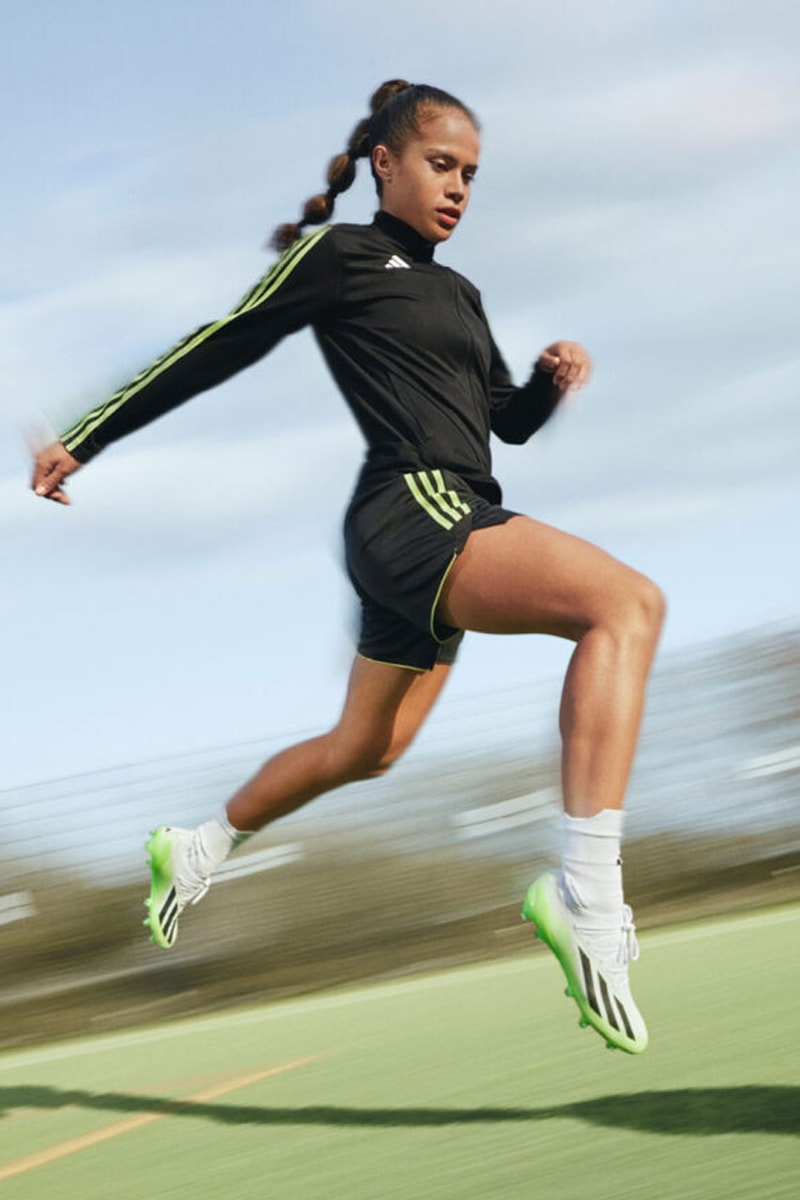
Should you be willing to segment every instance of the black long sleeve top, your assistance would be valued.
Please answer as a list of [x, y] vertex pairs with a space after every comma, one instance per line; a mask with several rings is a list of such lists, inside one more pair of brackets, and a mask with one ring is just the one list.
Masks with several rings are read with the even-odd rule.
[[332, 375], [357, 420], [367, 444], [367, 473], [444, 467], [460, 475], [477, 492], [498, 503], [502, 494], [491, 470], [490, 430], [506, 442], [523, 443], [550, 417], [560, 397], [550, 375], [535, 370], [526, 385], [516, 388], [490, 332], [477, 289], [458, 273], [433, 261], [433, 246], [403, 222], [381, 210], [370, 225], [339, 224], [314, 231], [291, 246], [227, 316], [197, 329], [99, 406], [91, 410], [60, 437], [63, 444], [80, 462], [87, 462], [104, 447], [235, 374], [267, 354], [283, 337], [310, 325]]

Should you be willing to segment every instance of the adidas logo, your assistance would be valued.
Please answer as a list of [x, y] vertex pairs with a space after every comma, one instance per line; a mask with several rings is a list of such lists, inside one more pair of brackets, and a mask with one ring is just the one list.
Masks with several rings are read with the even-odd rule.
[[179, 911], [176, 889], [172, 887], [169, 891], [160, 911], [158, 917], [162, 929], [163, 935], [170, 946], [174, 943], [177, 933], [177, 926]]
[[589, 1004], [592, 1009], [601, 1019], [605, 1018], [613, 1029], [619, 1032], [620, 1024], [615, 1011], [615, 1005], [624, 1025], [626, 1033], [629, 1039], [634, 1040], [634, 1034], [629, 1017], [622, 1002], [618, 996], [612, 993], [606, 981], [599, 971], [595, 972], [605, 1010], [605, 1014], [598, 998], [593, 977], [592, 966], [588, 957], [583, 950], [579, 947], [579, 955], [584, 981], [586, 996]]
[[410, 269], [410, 264], [397, 255], [392, 255], [385, 264], [384, 269], [392, 269], [401, 268]]

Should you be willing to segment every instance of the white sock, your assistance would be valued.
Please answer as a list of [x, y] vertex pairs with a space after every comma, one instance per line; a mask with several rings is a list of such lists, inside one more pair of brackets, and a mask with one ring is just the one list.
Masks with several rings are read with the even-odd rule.
[[235, 848], [251, 836], [251, 832], [237, 830], [231, 825], [224, 808], [220, 813], [194, 830], [193, 845], [197, 858], [197, 869], [201, 875], [211, 877]]
[[619, 913], [623, 904], [623, 894], [620, 849], [624, 814], [619, 810], [604, 809], [590, 818], [575, 818], [565, 813], [563, 817], [564, 847], [561, 880], [567, 902], [573, 910], [582, 909], [597, 911]]

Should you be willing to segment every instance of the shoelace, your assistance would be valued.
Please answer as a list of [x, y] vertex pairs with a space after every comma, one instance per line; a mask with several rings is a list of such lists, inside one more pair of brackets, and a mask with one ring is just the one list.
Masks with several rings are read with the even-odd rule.
[[[189, 902], [192, 906], [196, 904], [206, 895], [210, 888], [211, 880], [208, 878], [201, 880], [201, 890], [192, 896]], [[637, 956], [638, 954], [638, 946], [637, 948]]]
[[202, 869], [194, 834], [189, 842], [186, 859], [189, 877], [181, 880], [186, 896], [184, 902], [195, 906], [207, 893], [211, 884], [211, 879]]
[[621, 934], [617, 955], [617, 963], [621, 966], [626, 966], [629, 961], [637, 961], [640, 953], [638, 941], [636, 937], [636, 927], [634, 922], [632, 908], [627, 904], [623, 904]]

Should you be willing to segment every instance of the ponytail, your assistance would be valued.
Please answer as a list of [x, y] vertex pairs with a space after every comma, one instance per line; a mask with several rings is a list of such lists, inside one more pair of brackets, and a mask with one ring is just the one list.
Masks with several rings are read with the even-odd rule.
[[[474, 113], [455, 97], [440, 89], [427, 85], [413, 85], [403, 80], [391, 80], [382, 84], [370, 98], [370, 116], [360, 121], [351, 134], [345, 151], [330, 160], [326, 174], [327, 190], [312, 197], [305, 203], [300, 221], [279, 226], [273, 233], [270, 245], [282, 253], [300, 237], [304, 226], [324, 223], [331, 217], [337, 196], [351, 186], [355, 178], [357, 161], [362, 158], [370, 158], [373, 146], [384, 144], [396, 155], [400, 155], [409, 140], [420, 135], [421, 114], [449, 108], [461, 111], [479, 132], [479, 123]], [[371, 170], [380, 196], [381, 184], [371, 164]]]
[[293, 223], [286, 223], [276, 228], [270, 240], [270, 246], [282, 253], [300, 237], [304, 226], [322, 224], [332, 216], [335, 200], [338, 195], [350, 188], [356, 176], [356, 163], [360, 158], [369, 158], [373, 142], [371, 137], [373, 118], [393, 97], [414, 86], [403, 80], [391, 80], [382, 84], [371, 97], [370, 104], [371, 117], [360, 120], [353, 130], [348, 140], [346, 150], [330, 159], [326, 173], [327, 191], [312, 196], [305, 203], [300, 221]]

